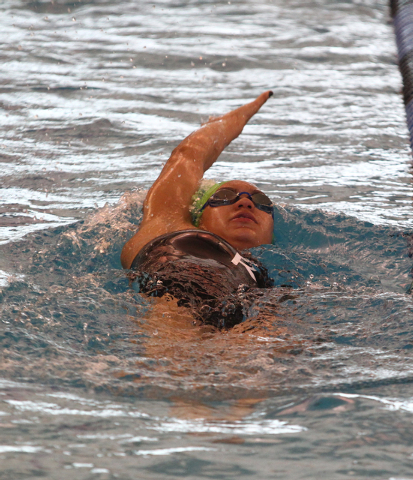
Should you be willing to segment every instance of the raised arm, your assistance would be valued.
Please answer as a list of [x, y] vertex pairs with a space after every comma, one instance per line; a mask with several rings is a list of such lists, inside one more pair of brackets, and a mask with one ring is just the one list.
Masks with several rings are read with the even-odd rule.
[[193, 195], [197, 189], [205, 171], [209, 169], [217, 159], [226, 146], [239, 136], [248, 120], [256, 113], [272, 94], [270, 90], [260, 95], [257, 99], [222, 116], [211, 120], [186, 138], [175, 148], [160, 174], [148, 193], [143, 206], [144, 215], [139, 230], [125, 245], [122, 251], [121, 260], [123, 268], [129, 268], [133, 260], [142, 247], [151, 240], [162, 234], [196, 227], [192, 226], [189, 208]]

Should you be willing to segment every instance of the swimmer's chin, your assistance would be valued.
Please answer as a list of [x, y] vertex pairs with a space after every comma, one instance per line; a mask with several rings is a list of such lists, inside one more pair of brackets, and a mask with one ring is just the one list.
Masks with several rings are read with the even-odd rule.
[[246, 226], [242, 227], [240, 224], [240, 227], [231, 235], [226, 236], [226, 238], [222, 237], [226, 240], [235, 248], [240, 251], [259, 246], [261, 242], [257, 240], [257, 239], [251, 230]]

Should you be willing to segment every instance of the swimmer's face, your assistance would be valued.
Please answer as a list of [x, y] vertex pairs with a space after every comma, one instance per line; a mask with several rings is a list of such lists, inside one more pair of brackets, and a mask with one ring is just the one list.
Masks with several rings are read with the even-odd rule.
[[[204, 211], [200, 223], [199, 228], [209, 231], [218, 235], [226, 240], [233, 246], [239, 250], [250, 248], [265, 244], [271, 244], [273, 232], [273, 222], [272, 215], [256, 208], [253, 202], [247, 196], [242, 196], [235, 204], [216, 207], [207, 206]], [[239, 180], [224, 183], [218, 190], [225, 188], [230, 188], [237, 192], [247, 192], [251, 194], [261, 191], [255, 185]]]

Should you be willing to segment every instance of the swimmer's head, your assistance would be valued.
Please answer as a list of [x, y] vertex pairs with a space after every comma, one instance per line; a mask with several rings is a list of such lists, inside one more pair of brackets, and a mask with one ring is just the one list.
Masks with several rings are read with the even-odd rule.
[[[248, 182], [238, 180], [226, 181], [228, 182], [216, 183], [212, 181], [204, 182], [193, 198], [192, 212], [194, 225], [204, 230], [209, 231], [223, 238], [236, 248], [240, 250], [273, 242], [273, 230], [274, 226], [273, 215], [264, 209], [258, 207], [251, 197], [255, 193], [262, 193], [256, 186]], [[227, 188], [236, 192], [246, 193], [233, 203], [214, 208], [210, 205], [205, 205], [211, 196], [222, 188]]]
[[[274, 221], [270, 211], [264, 208], [258, 208], [252, 197], [255, 193], [263, 193], [256, 186], [251, 183], [240, 180], [232, 180], [222, 185], [215, 186], [215, 190], [227, 189], [232, 190], [236, 193], [241, 192], [245, 194], [238, 197], [234, 203], [224, 204], [220, 204], [218, 209], [213, 207], [216, 205], [207, 205], [204, 209], [199, 221], [199, 228], [206, 231], [214, 233], [222, 238], [239, 250], [250, 248], [272, 243], [273, 232], [274, 228]], [[202, 201], [205, 205], [208, 199], [206, 198], [199, 201], [202, 209]], [[211, 197], [212, 193], [207, 192]], [[260, 204], [261, 207], [266, 204]]]
[[202, 208], [208, 200], [223, 184], [228, 182], [216, 182], [213, 180], [203, 179], [200, 184], [199, 188], [192, 198], [192, 204], [190, 210], [193, 225], [199, 228], [199, 226], [203, 212]]

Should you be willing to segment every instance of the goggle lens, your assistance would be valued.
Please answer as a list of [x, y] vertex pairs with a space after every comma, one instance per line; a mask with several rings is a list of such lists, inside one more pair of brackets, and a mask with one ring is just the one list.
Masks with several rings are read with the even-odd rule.
[[247, 195], [257, 208], [267, 213], [272, 214], [273, 212], [273, 204], [270, 198], [266, 195], [264, 193], [258, 192], [251, 195], [250, 193], [246, 192], [242, 192], [238, 193], [232, 190], [226, 188], [219, 190], [209, 198], [209, 199], [202, 208], [201, 211], [208, 205], [212, 207], [216, 207], [221, 206], [234, 204], [240, 199], [241, 195]]

